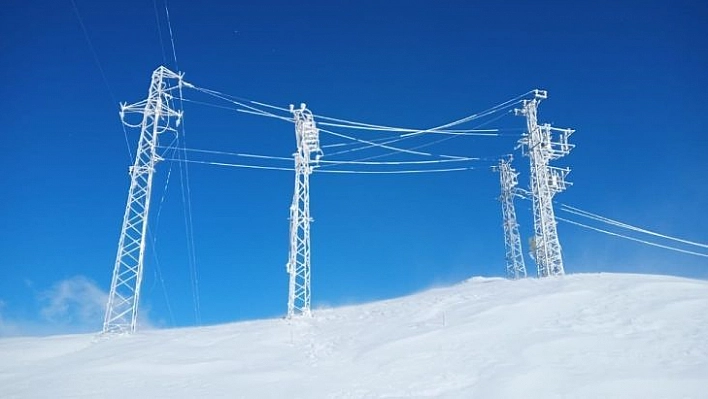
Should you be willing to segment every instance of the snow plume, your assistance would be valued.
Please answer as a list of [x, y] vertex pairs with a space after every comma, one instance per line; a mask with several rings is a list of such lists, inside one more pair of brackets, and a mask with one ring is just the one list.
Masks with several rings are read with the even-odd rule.
[[[53, 283], [48, 289], [35, 291], [32, 284], [28, 283], [28, 288], [34, 292], [35, 306], [35, 310], [21, 309], [14, 309], [11, 303], [6, 303], [0, 299], [0, 337], [21, 336], [39, 336], [80, 333], [95, 333], [101, 331], [108, 294], [98, 284], [84, 276], [78, 275]], [[151, 329], [152, 325], [147, 318], [148, 312], [147, 306], [142, 306], [138, 321], [141, 330]]]
[[41, 317], [52, 324], [65, 325], [77, 327], [93, 327], [94, 330], [98, 330], [104, 313], [107, 299], [107, 293], [99, 288], [96, 283], [82, 276], [75, 276], [56, 283], [48, 290], [41, 293], [39, 298], [42, 305], [40, 312]]

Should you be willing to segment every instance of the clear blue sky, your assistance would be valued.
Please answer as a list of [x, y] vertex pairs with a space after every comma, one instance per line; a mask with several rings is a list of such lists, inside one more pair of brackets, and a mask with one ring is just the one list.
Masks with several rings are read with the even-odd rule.
[[[572, 140], [578, 147], [557, 165], [572, 167], [573, 187], [556, 197], [558, 201], [667, 234], [707, 243], [708, 95], [708, 4], [698, 1], [505, 2], [436, 1], [200, 2], [172, 0], [169, 5], [179, 66], [189, 81], [203, 87], [277, 105], [306, 102], [315, 113], [366, 122], [429, 128], [474, 113], [537, 87], [549, 90], [549, 98], [540, 106], [539, 121], [578, 129]], [[129, 157], [118, 113], [118, 102], [136, 102], [146, 97], [151, 71], [163, 63], [174, 69], [162, 1], [74, 2], [91, 43], [90, 47], [71, 0], [53, 1], [11, 1], [0, 16], [1, 113], [0, 200], [0, 323], [13, 324], [29, 333], [54, 330], [99, 329], [102, 315], [89, 317], [72, 301], [76, 292], [61, 293], [62, 283], [81, 276], [107, 292], [129, 183]], [[478, 171], [410, 176], [314, 175], [312, 182], [313, 307], [391, 297], [479, 275], [502, 276], [505, 270], [498, 179], [486, 166]], [[292, 195], [292, 173], [228, 169], [192, 164], [190, 172], [202, 320], [205, 324], [284, 315], [287, 300], [288, 210]], [[194, 325], [179, 179], [172, 177], [155, 230], [163, 290], [152, 251], [147, 256], [142, 303], [151, 322], [159, 326]], [[567, 272], [641, 272], [708, 278], [708, 261], [615, 238], [562, 223], [558, 226]], [[189, 147], [288, 156], [294, 149], [294, 132], [289, 124], [187, 103], [184, 110]], [[432, 150], [470, 156], [495, 157], [512, 151], [516, 138], [456, 138], [451, 146]], [[531, 232], [530, 205], [519, 201], [517, 208], [525, 244]], [[522, 185], [528, 181], [528, 159], [515, 154]], [[498, 122], [506, 128], [523, 128], [524, 119], [509, 117]], [[162, 199], [164, 180], [158, 179], [153, 202]], [[56, 319], [47, 316], [47, 306], [69, 306], [54, 313]], [[130, 145], [134, 149], [139, 131], [128, 130]], [[164, 178], [170, 163], [164, 162], [157, 173]], [[358, 133], [358, 137], [375, 139], [377, 133]]]

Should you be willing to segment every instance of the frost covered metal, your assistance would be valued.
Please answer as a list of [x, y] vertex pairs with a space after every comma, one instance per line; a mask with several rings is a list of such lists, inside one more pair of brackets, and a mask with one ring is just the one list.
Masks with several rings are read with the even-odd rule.
[[541, 100], [547, 98], [547, 92], [543, 90], [534, 90], [534, 99], [524, 100], [521, 109], [516, 109], [515, 113], [526, 117], [527, 123], [527, 132], [519, 141], [524, 156], [528, 156], [530, 160], [530, 186], [533, 202], [534, 224], [535, 236], [531, 239], [530, 252], [537, 265], [538, 277], [544, 277], [564, 274], [564, 268], [553, 205], [553, 198], [555, 194], [565, 190], [569, 184], [565, 179], [571, 169], [553, 167], [549, 166], [549, 161], [558, 159], [568, 154], [573, 147], [568, 141], [569, 137], [575, 130], [554, 128], [549, 124], [537, 125], [537, 107]]
[[[312, 112], [306, 108], [306, 104], [301, 104], [300, 108], [289, 106], [294, 118], [297, 147], [297, 151], [294, 155], [295, 171], [295, 183], [293, 200], [290, 209], [290, 246], [289, 259], [286, 267], [289, 277], [288, 317], [311, 314], [311, 303], [310, 280], [311, 273], [310, 256], [310, 224], [313, 220], [310, 215], [309, 196], [309, 178], [322, 153], [319, 144], [319, 131], [316, 126]], [[311, 159], [314, 153], [315, 159]]]
[[[170, 131], [175, 133], [183, 113], [172, 108], [173, 92], [181, 90], [182, 76], [161, 66], [153, 72], [147, 100], [130, 105], [122, 104], [120, 113], [123, 123], [130, 127], [139, 127], [141, 131], [134, 163], [130, 168], [131, 182], [126, 206], [103, 326], [103, 333], [133, 333], [136, 328], [146, 242], [147, 226], [153, 177], [156, 165], [161, 159], [156, 151], [160, 134]], [[142, 114], [142, 122], [136, 125], [131, 125], [126, 121], [125, 116], [132, 113]]]
[[503, 224], [504, 232], [506, 254], [505, 252], [507, 277], [514, 279], [525, 278], [527, 275], [525, 263], [522, 249], [520, 233], [515, 211], [514, 200], [518, 183], [518, 174], [513, 168], [511, 164], [513, 158], [509, 155], [508, 159], [500, 159], [499, 163], [497, 167], [500, 175], [501, 194], [499, 199], [502, 205]]

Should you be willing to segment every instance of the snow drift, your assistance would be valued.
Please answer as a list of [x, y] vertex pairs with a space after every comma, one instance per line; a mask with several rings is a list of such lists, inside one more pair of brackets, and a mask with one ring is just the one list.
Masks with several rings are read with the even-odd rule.
[[145, 331], [134, 335], [106, 338], [84, 335], [0, 339], [0, 397], [182, 398], [400, 398], [404, 397], [485, 398], [706, 398], [708, 390], [708, 282], [663, 276], [596, 274], [516, 281], [474, 278], [452, 287], [433, 289], [407, 297], [356, 306], [318, 310], [312, 319], [252, 321], [211, 327]]

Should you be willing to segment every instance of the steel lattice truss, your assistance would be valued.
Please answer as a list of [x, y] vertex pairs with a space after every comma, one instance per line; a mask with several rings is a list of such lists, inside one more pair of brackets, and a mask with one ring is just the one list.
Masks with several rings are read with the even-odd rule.
[[[289, 260], [287, 264], [287, 270], [289, 277], [288, 318], [297, 315], [311, 315], [310, 303], [311, 299], [310, 284], [310, 226], [311, 220], [309, 202], [309, 177], [321, 154], [319, 143], [319, 131], [316, 127], [312, 114], [303, 103], [299, 109], [291, 108], [294, 117], [297, 146], [297, 151], [294, 155], [295, 165], [295, 184], [293, 200], [290, 210], [290, 245]], [[311, 160], [315, 153], [315, 161]]]
[[500, 174], [500, 180], [501, 190], [500, 201], [502, 205], [503, 224], [505, 240], [506, 258], [506, 269], [508, 277], [514, 279], [525, 278], [527, 275], [522, 249], [520, 233], [515, 211], [514, 200], [518, 183], [518, 174], [511, 165], [512, 159], [510, 156], [508, 159], [500, 159], [498, 166], [498, 170]]
[[[156, 163], [161, 160], [156, 151], [159, 135], [167, 131], [175, 132], [183, 113], [172, 108], [173, 92], [180, 89], [182, 83], [181, 76], [161, 66], [153, 72], [148, 97], [143, 101], [130, 105], [122, 104], [120, 113], [124, 124], [133, 127], [140, 127], [141, 133], [134, 163], [130, 168], [131, 182], [122, 227], [103, 327], [103, 333], [133, 333], [136, 328], [145, 249], [145, 241], [153, 177]], [[134, 126], [125, 122], [125, 114], [138, 113], [143, 115], [142, 122]]]
[[[554, 128], [547, 124], [539, 126], [537, 122], [537, 107], [541, 100], [547, 98], [547, 92], [542, 90], [535, 90], [535, 98], [528, 100], [524, 100], [522, 109], [516, 111], [517, 115], [522, 115], [526, 117], [528, 131], [519, 142], [524, 155], [530, 158], [530, 176], [531, 192], [533, 200], [534, 225], [535, 235], [532, 240], [530, 252], [536, 263], [539, 277], [544, 277], [564, 274], [564, 267], [557, 229], [553, 205], [553, 196], [557, 193], [563, 191], [569, 184], [565, 179], [570, 170], [566, 168], [558, 168], [549, 166], [549, 161], [557, 159], [568, 154], [573, 146], [568, 143], [568, 138], [575, 130]], [[557, 141], [553, 141], [552, 132], [560, 133]]]

